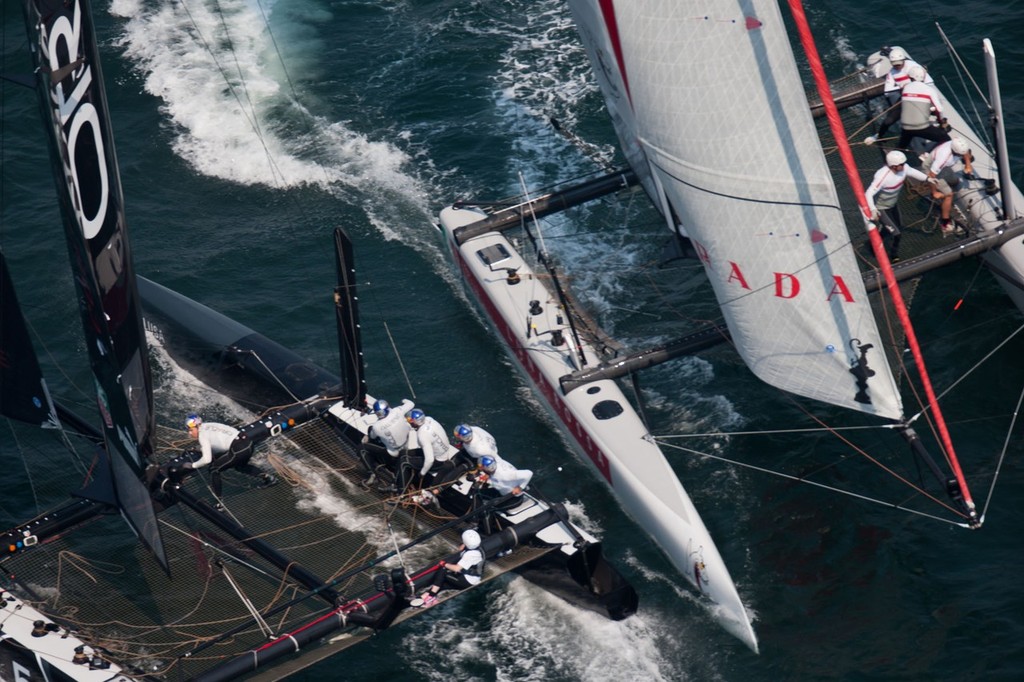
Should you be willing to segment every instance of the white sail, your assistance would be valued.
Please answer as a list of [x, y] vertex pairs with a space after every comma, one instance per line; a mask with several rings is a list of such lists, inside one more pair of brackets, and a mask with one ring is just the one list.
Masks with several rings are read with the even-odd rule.
[[700, 253], [740, 355], [760, 379], [802, 396], [890, 418], [901, 417], [901, 402], [866, 295], [854, 252], [777, 4], [771, 0], [679, 2], [675, 0], [569, 0], [594, 65], [625, 152], [659, 207], [671, 211]]

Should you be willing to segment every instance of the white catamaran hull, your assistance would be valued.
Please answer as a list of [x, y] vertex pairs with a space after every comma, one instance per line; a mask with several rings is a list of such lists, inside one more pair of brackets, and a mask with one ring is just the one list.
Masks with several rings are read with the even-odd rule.
[[[721, 607], [715, 612], [723, 627], [757, 652], [757, 638], [729, 572], [694, 505], [651, 435], [614, 380], [598, 380], [564, 394], [558, 379], [579, 368], [577, 358], [584, 355], [589, 363], [597, 363], [598, 355], [584, 340], [577, 342], [564, 322], [565, 315], [553, 293], [500, 233], [493, 232], [457, 244], [452, 231], [486, 217], [478, 211], [448, 207], [441, 211], [440, 223], [453, 258], [470, 292], [499, 334], [509, 355], [590, 465], [612, 487], [625, 511], [653, 537], [674, 565], [690, 582]], [[505, 270], [513, 269], [520, 279], [512, 285]]]

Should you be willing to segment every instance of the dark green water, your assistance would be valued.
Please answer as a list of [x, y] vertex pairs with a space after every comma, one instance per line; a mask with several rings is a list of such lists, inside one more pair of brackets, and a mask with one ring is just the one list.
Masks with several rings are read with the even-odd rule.
[[[331, 306], [331, 230], [344, 225], [357, 243], [369, 379], [373, 392], [394, 399], [411, 394], [447, 426], [463, 420], [487, 425], [511, 460], [534, 469], [542, 489], [565, 498], [641, 592], [642, 613], [616, 624], [566, 605], [518, 579], [501, 581], [310, 671], [300, 679], [663, 680], [864, 680], [1024, 679], [1024, 605], [1017, 566], [1024, 557], [1021, 448], [1014, 433], [985, 527], [975, 533], [667, 450], [721, 550], [755, 621], [763, 653], [756, 657], [717, 627], [660, 554], [583, 465], [563, 455], [565, 444], [457, 288], [430, 223], [441, 206], [460, 196], [501, 197], [518, 191], [521, 172], [528, 186], [540, 187], [594, 170], [596, 162], [557, 134], [546, 121], [555, 116], [606, 160], [614, 158], [614, 139], [566, 9], [560, 2], [342, 2], [282, 0], [266, 5], [276, 42], [268, 41], [258, 14], [244, 2], [222, 2], [216, 15], [200, 2], [120, 2], [96, 8], [137, 270], [252, 326], [330, 369], [337, 364]], [[50, 353], [46, 369], [56, 392], [89, 408], [88, 383], [77, 358], [84, 352], [33, 94], [3, 85], [3, 207], [1, 239], [27, 312]], [[576, 212], [549, 225], [549, 243], [606, 326], [629, 341], [670, 336], [679, 325], [716, 315], [692, 265], [668, 272], [654, 269], [665, 229], [646, 207], [606, 205]], [[863, 57], [885, 43], [899, 43], [934, 70], [952, 72], [931, 26], [938, 19], [971, 67], [979, 63], [981, 37], [992, 37], [999, 57], [1012, 158], [1024, 160], [1024, 45], [1020, 6], [992, 1], [958, 5], [818, 2], [809, 11], [822, 50], [833, 67]], [[788, 426], [803, 414], [791, 401], [755, 381], [728, 348], [654, 369], [643, 380], [652, 431], [659, 435]], [[919, 287], [916, 310], [939, 389], [1022, 323], [989, 274], [966, 264]], [[958, 388], [948, 403], [966, 469], [978, 473], [976, 497], [983, 496], [1024, 378], [1017, 340]], [[845, 452], [831, 436], [780, 436], [723, 442], [725, 456], [800, 473], [833, 462]], [[6, 474], [0, 506], [3, 522], [31, 514], [58, 487], [57, 464], [36, 466], [31, 478], [11, 456], [25, 443], [5, 433], [2, 443]], [[168, 418], [213, 400], [183, 375], [167, 370], [160, 391]], [[18, 2], [4, 3], [4, 70], [28, 68]], [[845, 462], [830, 481], [871, 493], [880, 475], [866, 461]], [[216, 61], [196, 35], [210, 36], [222, 20], [231, 27], [231, 40], [208, 41]]]

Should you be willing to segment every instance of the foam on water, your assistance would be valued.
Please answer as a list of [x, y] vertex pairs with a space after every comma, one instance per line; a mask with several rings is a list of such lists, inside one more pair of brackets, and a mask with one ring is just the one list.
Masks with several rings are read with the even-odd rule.
[[[404, 637], [408, 665], [431, 680], [459, 679], [531, 680], [566, 679], [604, 680], [680, 680], [689, 677], [679, 666], [679, 659], [695, 658], [697, 649], [671, 631], [670, 622], [651, 612], [621, 621], [611, 621], [599, 614], [577, 608], [521, 578], [513, 578], [500, 590], [492, 591], [478, 612], [467, 616], [465, 606], [445, 605], [439, 609], [441, 616]], [[716, 675], [701, 661], [692, 661], [701, 673], [693, 679], [715, 679]], [[444, 651], [443, 662], [429, 655], [440, 648]]]
[[[288, 82], [261, 8], [243, 0], [227, 0], [210, 7], [200, 3], [164, 2], [153, 8], [139, 0], [115, 0], [110, 12], [124, 19], [121, 45], [143, 77], [146, 91], [162, 100], [162, 112], [172, 121], [173, 151], [202, 174], [248, 185], [260, 184], [279, 188], [314, 185], [329, 189], [364, 187], [368, 182], [422, 200], [416, 181], [403, 170], [410, 159], [390, 143], [372, 140], [341, 123], [312, 114], [281, 82]], [[281, 32], [290, 33], [286, 24]]]

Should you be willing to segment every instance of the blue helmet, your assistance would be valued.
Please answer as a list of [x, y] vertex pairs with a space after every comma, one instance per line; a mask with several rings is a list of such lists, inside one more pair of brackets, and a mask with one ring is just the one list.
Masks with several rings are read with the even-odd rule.
[[382, 419], [388, 415], [390, 411], [390, 404], [385, 400], [380, 399], [374, 402], [372, 409], [375, 414], [378, 418]]
[[457, 441], [468, 442], [473, 439], [473, 432], [471, 427], [465, 424], [460, 424], [454, 429], [453, 434]]
[[194, 428], [198, 428], [202, 423], [201, 417], [196, 414], [189, 414], [185, 421], [186, 428], [190, 430]]
[[489, 456], [485, 456], [480, 459], [480, 463], [483, 470], [489, 474], [496, 472], [497, 464], [495, 459]]
[[417, 408], [412, 410], [408, 413], [406, 418], [410, 425], [417, 428], [423, 425], [426, 417], [425, 413]]

